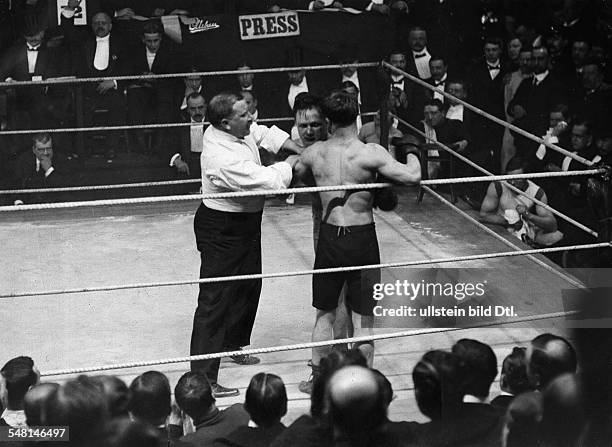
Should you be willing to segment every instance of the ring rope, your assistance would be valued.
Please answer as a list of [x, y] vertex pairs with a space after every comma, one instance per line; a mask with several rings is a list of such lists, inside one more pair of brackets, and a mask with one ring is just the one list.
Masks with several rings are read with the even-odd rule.
[[[470, 221], [482, 230], [489, 234], [506, 245], [518, 251], [524, 250], [518, 245], [505, 238], [470, 215], [453, 204], [444, 197], [425, 185], [424, 189], [454, 211]], [[528, 254], [527, 257], [534, 262], [543, 267], [548, 271], [558, 276], [578, 288], [585, 289], [586, 287], [582, 282], [575, 278], [562, 272], [531, 254]]]
[[220, 76], [246, 74], [257, 74], [287, 72], [293, 72], [303, 70], [316, 70], [339, 69], [348, 66], [360, 68], [380, 67], [380, 62], [362, 62], [364, 63], [346, 64], [316, 65], [296, 67], [282, 67], [259, 69], [237, 70], [169, 73], [165, 74], [137, 75], [116, 76], [86, 77], [79, 78], [73, 77], [65, 77], [43, 80], [45, 81], [20, 81], [0, 82], [0, 88], [4, 87], [53, 85], [60, 84], [76, 84], [98, 82], [110, 80], [114, 81], [135, 80], [148, 80], [178, 78], [197, 76], [209, 77], [210, 76]]
[[[562, 219], [572, 224], [578, 228], [598, 238], [598, 233], [584, 225], [539, 200], [534, 197], [528, 196], [525, 192], [506, 182], [503, 182], [509, 189], [525, 197], [527, 197], [535, 203], [543, 207]], [[452, 149], [448, 146], [440, 142], [435, 141], [434, 143], [440, 147], [461, 160], [472, 167], [487, 175], [489, 179], [495, 176], [495, 175], [461, 154]], [[404, 120], [392, 114], [398, 121], [425, 138], [427, 138], [425, 133]], [[422, 181], [424, 185], [426, 181]]]
[[202, 360], [217, 359], [228, 356], [237, 355], [253, 355], [295, 350], [300, 350], [346, 343], [360, 343], [364, 342], [439, 333], [443, 333], [490, 327], [507, 324], [512, 324], [561, 318], [577, 315], [579, 311], [564, 311], [518, 318], [511, 320], [481, 322], [468, 327], [444, 328], [430, 328], [350, 338], [276, 346], [215, 353], [153, 360], [77, 368], [46, 371], [41, 376], [54, 376], [86, 373], [90, 372], [123, 369], [179, 363]]
[[[194, 123], [186, 122], [179, 122], [175, 123], [166, 123], [144, 124], [125, 125], [86, 127], [54, 128], [0, 131], [0, 135], [22, 135], [44, 133], [61, 133], [84, 132], [107, 131], [117, 131], [139, 129], [155, 129], [176, 128], [192, 126]], [[294, 118], [288, 117], [280, 117], [276, 118], [261, 118], [256, 121], [259, 123], [269, 123], [294, 121]], [[359, 115], [365, 117], [374, 116], [378, 112], [364, 112]], [[203, 126], [210, 125], [210, 122], [205, 121], [201, 123]]]
[[385, 268], [391, 268], [470, 261], [486, 259], [521, 256], [526, 255], [608, 247], [612, 247], [612, 242], [603, 242], [599, 243], [558, 247], [550, 247], [507, 252], [500, 252], [440, 258], [395, 262], [376, 264], [295, 271], [238, 275], [163, 282], [139, 283], [117, 285], [36, 291], [30, 291], [7, 294], [1, 294], [0, 299], [5, 299], [40, 296], [123, 290], [201, 284], [287, 277], [292, 276], [303, 276], [317, 274], [324, 274]]
[[[488, 177], [479, 176], [442, 179], [434, 179], [421, 181], [421, 185], [439, 185], [461, 183], [483, 182], [522, 179], [581, 176], [603, 174], [608, 171], [603, 168], [587, 170], [533, 173], [505, 175], [495, 175]], [[43, 193], [60, 192], [83, 191], [112, 189], [135, 188], [154, 186], [166, 186], [195, 183], [200, 183], [201, 179], [188, 179], [184, 180], [116, 184], [48, 188], [28, 189], [0, 190], [0, 195], [6, 194], [25, 193]]]
[[478, 114], [533, 141], [543, 145], [588, 166], [593, 166], [593, 162], [545, 140], [497, 117], [475, 106], [425, 82], [419, 78], [414, 76], [391, 65], [383, 60], [382, 65], [404, 76], [423, 87], [438, 93], [460, 104]]

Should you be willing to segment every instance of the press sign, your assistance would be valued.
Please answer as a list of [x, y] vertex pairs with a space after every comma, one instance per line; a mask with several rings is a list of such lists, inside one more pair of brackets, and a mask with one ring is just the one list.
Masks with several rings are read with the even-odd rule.
[[278, 13], [239, 16], [239, 24], [241, 40], [265, 39], [270, 38], [293, 36], [300, 35], [300, 31], [298, 13], [294, 11], [286, 11]]

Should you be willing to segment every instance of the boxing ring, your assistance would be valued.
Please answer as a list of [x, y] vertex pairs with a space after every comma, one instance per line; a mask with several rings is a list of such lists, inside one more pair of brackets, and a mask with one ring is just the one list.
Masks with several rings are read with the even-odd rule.
[[[80, 373], [94, 374], [104, 372], [115, 374], [127, 381], [144, 371], [154, 369], [165, 372], [173, 384], [188, 367], [187, 362], [194, 359], [226, 357], [228, 353], [187, 357], [198, 284], [259, 277], [264, 279], [258, 315], [254, 327], [252, 348], [242, 352], [264, 354], [260, 365], [240, 366], [222, 361], [220, 374], [222, 382], [244, 389], [252, 375], [263, 370], [280, 375], [286, 383], [290, 401], [287, 422], [309, 410], [309, 397], [296, 389], [299, 382], [307, 377], [311, 346], [335, 344], [339, 341], [309, 343], [314, 318], [310, 288], [311, 275], [341, 269], [313, 270], [312, 227], [308, 193], [324, 190], [377, 189], [387, 184], [372, 184], [331, 187], [295, 188], [270, 192], [231, 192], [213, 197], [268, 195], [262, 226], [262, 275], [198, 279], [199, 255], [195, 248], [192, 226], [194, 212], [203, 195], [186, 195], [36, 204], [0, 207], [0, 237], [4, 247], [0, 275], [0, 320], [5, 330], [0, 331], [1, 358], [25, 355], [33, 357], [46, 380], [60, 381]], [[585, 287], [581, 282], [545, 259], [542, 253], [610, 247], [610, 242], [532, 250], [519, 241], [479, 223], [474, 213], [452, 203], [430, 187], [442, 184], [513, 179], [606, 174], [606, 169], [589, 166], [581, 172], [495, 176], [478, 166], [484, 177], [430, 180], [421, 183], [432, 199], [416, 204], [417, 187], [401, 188], [398, 208], [392, 212], [374, 212], [383, 264], [364, 268], [381, 268], [389, 272], [405, 267], [466, 267], [499, 270], [513, 287], [505, 289], [489, 298], [498, 305], [514, 304], [527, 311], [515, 318], [478, 322], [467, 328], [390, 328], [382, 321], [371, 336], [346, 341], [376, 340], [375, 366], [388, 376], [398, 397], [390, 407], [391, 419], [421, 420], [412, 395], [411, 371], [418, 358], [430, 348], [449, 348], [458, 338], [475, 338], [491, 344], [500, 363], [513, 345], [524, 345], [545, 327], [561, 331], [564, 318], [570, 315], [559, 298], [564, 290]], [[94, 189], [111, 189], [200, 182], [196, 179], [131, 185], [117, 185], [47, 189], [42, 192]], [[289, 206], [274, 195], [297, 193], [296, 205]], [[171, 127], [170, 125], [112, 126], [112, 129]], [[595, 237], [598, 233], [574, 220], [574, 224]], [[243, 400], [243, 395], [218, 402], [227, 405]], [[81, 129], [47, 129], [52, 132], [88, 131]], [[443, 145], [439, 146], [454, 156], [466, 158]], [[40, 133], [40, 130], [5, 132], [16, 134]], [[553, 209], [558, 218], [570, 219]]]

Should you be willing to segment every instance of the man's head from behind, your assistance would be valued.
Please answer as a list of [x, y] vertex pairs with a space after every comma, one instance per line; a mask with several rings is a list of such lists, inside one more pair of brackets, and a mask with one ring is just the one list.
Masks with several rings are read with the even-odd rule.
[[367, 439], [375, 430], [381, 426], [386, 419], [387, 411], [387, 404], [379, 386], [379, 382], [375, 374], [367, 368], [360, 366], [347, 366], [340, 369], [332, 375], [327, 386], [326, 396], [327, 414], [331, 426], [342, 434], [352, 440], [360, 440]]
[[48, 408], [50, 400], [60, 387], [60, 385], [56, 383], [41, 383], [34, 386], [26, 393], [24, 400], [24, 409], [28, 426], [42, 426], [46, 425], [47, 421]]
[[155, 371], [150, 371], [140, 375], [133, 380], [129, 388], [131, 395], [129, 410], [130, 414], [136, 419], [145, 421], [155, 426], [157, 426], [164, 423], [171, 410], [171, 394], [169, 382], [167, 378], [163, 373]]
[[577, 359], [575, 350], [568, 341], [561, 337], [547, 333], [538, 336], [531, 341], [527, 351], [527, 372], [533, 386], [537, 389], [541, 390], [555, 378], [560, 375], [566, 373], [575, 373], [577, 366]]
[[584, 391], [576, 375], [566, 373], [558, 376], [549, 383], [542, 391], [543, 415], [541, 426], [541, 430], [544, 441], [543, 445], [558, 446], [574, 446], [579, 445], [578, 441], [583, 433], [586, 421]]
[[325, 116], [329, 121], [333, 131], [334, 128], [347, 127], [355, 124], [358, 113], [358, 104], [356, 98], [352, 95], [343, 91], [333, 93], [324, 99], [322, 105], [322, 109]]
[[460, 360], [454, 354], [439, 350], [428, 351], [415, 366], [412, 373], [415, 390], [415, 396], [420, 412], [433, 420], [442, 418], [447, 413], [454, 414], [462, 402], [463, 396], [464, 370]]
[[190, 371], [182, 375], [175, 387], [175, 399], [180, 408], [195, 421], [199, 420], [210, 411], [214, 405], [215, 400], [212, 395], [211, 387], [206, 375], [200, 372]]
[[500, 376], [500, 388], [504, 391], [515, 395], [534, 390], [529, 380], [527, 373], [526, 348], [520, 347], [514, 347], [511, 353], [503, 360], [501, 373]]
[[207, 106], [206, 107], [206, 102], [202, 94], [195, 92], [189, 94], [186, 98], [187, 110], [192, 121], [197, 122], [202, 122], [205, 118]]
[[19, 410], [23, 408], [23, 404], [24, 398], [29, 389], [39, 381], [39, 373], [30, 357], [21, 356], [9, 360], [0, 370], [0, 400], [3, 406], [11, 410]]
[[486, 398], [489, 393], [490, 387], [497, 375], [497, 360], [495, 354], [489, 345], [483, 343], [476, 340], [468, 339], [460, 339], [452, 348], [452, 352], [464, 363], [466, 375], [465, 392], [481, 399]]
[[163, 37], [163, 30], [161, 24], [156, 20], [150, 20], [143, 25], [143, 30], [142, 41], [145, 45], [149, 52], [153, 53], [157, 53], [161, 45]]
[[244, 407], [249, 414], [252, 421], [256, 423], [259, 427], [270, 427], [276, 424], [280, 423], [281, 418], [287, 413], [287, 396], [285, 386], [281, 378], [273, 374], [259, 373], [252, 378], [246, 392]]
[[320, 98], [310, 93], [300, 93], [296, 98], [294, 107], [295, 125], [298, 131], [299, 136], [303, 144], [307, 147], [318, 141], [327, 139], [327, 128], [321, 106], [321, 102]]
[[248, 107], [242, 96], [234, 93], [220, 93], [212, 98], [208, 107], [208, 117], [210, 122], [213, 126], [234, 136], [241, 139], [249, 134], [252, 121], [252, 115], [248, 112]]
[[105, 396], [110, 417], [117, 417], [128, 416], [128, 412], [130, 400], [130, 391], [124, 381], [115, 376], [106, 375], [97, 376], [91, 377], [91, 380], [99, 384]]

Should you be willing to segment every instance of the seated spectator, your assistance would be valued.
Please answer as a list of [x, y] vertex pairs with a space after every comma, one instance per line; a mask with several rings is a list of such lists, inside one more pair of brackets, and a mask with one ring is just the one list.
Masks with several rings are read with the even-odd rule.
[[[428, 157], [438, 157], [442, 160], [449, 160], [450, 155], [446, 151], [434, 143], [438, 142], [444, 144], [457, 151], [462, 152], [467, 148], [469, 139], [465, 127], [461, 121], [446, 118], [444, 105], [438, 100], [432, 99], [425, 104], [424, 111], [424, 119], [420, 124], [419, 128], [427, 135], [423, 142], [427, 148]], [[442, 166], [440, 162], [432, 162], [430, 161], [427, 166], [428, 174], [430, 179], [442, 177], [448, 177], [450, 173], [448, 163]]]
[[214, 446], [251, 447], [266, 447], [285, 430], [285, 426], [281, 422], [287, 411], [287, 396], [285, 386], [281, 378], [273, 374], [259, 373], [252, 378], [246, 392], [244, 407], [250, 417], [249, 426], [241, 426], [226, 436], [216, 439]]
[[331, 430], [332, 443], [336, 445], [344, 442], [351, 446], [370, 446], [393, 445], [386, 440], [381, 432], [387, 420], [387, 404], [375, 374], [367, 368], [356, 366], [346, 366], [334, 373], [329, 380], [325, 397], [328, 402], [327, 417]]
[[177, 447], [184, 446], [184, 443], [175, 439], [180, 436], [181, 429], [176, 427], [176, 421], [174, 419], [169, 419], [172, 410], [171, 403], [171, 393], [169, 381], [163, 373], [155, 371], [150, 371], [142, 374], [134, 379], [129, 388], [130, 393], [129, 412], [130, 416], [135, 420], [150, 424], [157, 429], [163, 441], [159, 444], [170, 447]]
[[[129, 125], [138, 125], [156, 123], [166, 123], [172, 120], [171, 108], [172, 104], [172, 79], [148, 79], [140, 81], [130, 81], [127, 90], [127, 116]], [[135, 47], [129, 59], [128, 75], [137, 75], [166, 74], [182, 70], [177, 55], [177, 51], [167, 38], [165, 40], [162, 25], [158, 21], [152, 20], [143, 24], [141, 39], [142, 44]], [[131, 132], [132, 143], [135, 147], [137, 152], [146, 153], [152, 152], [160, 156], [159, 149], [169, 143], [169, 138], [162, 138], [168, 132], [161, 130], [156, 141], [152, 142], [152, 147], [148, 147], [145, 141], [145, 129], [136, 129]]]
[[[390, 70], [389, 72], [391, 79], [391, 92], [396, 91], [399, 93], [398, 98], [399, 103], [396, 108], [398, 116], [412, 124], [418, 123], [422, 118], [420, 105], [423, 105], [427, 99], [427, 94], [425, 90], [417, 86], [414, 82], [407, 78], [402, 74]], [[395, 49], [390, 52], [388, 60], [390, 65], [398, 69], [417, 76], [409, 71], [406, 54], [401, 49]]]
[[[545, 134], [541, 136], [546, 142], [555, 144], [567, 148], [569, 144], [567, 132], [569, 119], [569, 108], [564, 104], [559, 104], [552, 108], [549, 115], [549, 125]], [[530, 166], [529, 170], [535, 172], [547, 170], [551, 167], [558, 165], [561, 154], [556, 151], [547, 148], [545, 144], [540, 144], [529, 162]]]
[[29, 389], [24, 398], [24, 410], [26, 418], [26, 423], [29, 427], [42, 426], [47, 425], [50, 398], [58, 391], [60, 385], [56, 383], [39, 383]]
[[33, 360], [29, 357], [20, 356], [9, 360], [0, 370], [0, 401], [4, 407], [4, 411], [0, 417], [0, 425], [6, 425], [15, 428], [27, 427], [25, 411], [24, 410], [24, 399], [26, 394], [30, 388], [38, 383], [40, 375], [34, 364]]
[[601, 63], [594, 59], [588, 59], [582, 68], [580, 80], [582, 87], [577, 89], [573, 99], [572, 106], [575, 113], [584, 116], [593, 123], [595, 132], [599, 132], [604, 130], [610, 126], [609, 118], [612, 113], [612, 88], [609, 84], [605, 83], [604, 72], [604, 67]]
[[542, 446], [576, 447], [584, 445], [580, 441], [586, 426], [586, 418], [584, 394], [578, 378], [573, 374], [562, 374], [554, 379], [543, 389], [542, 396], [543, 415], [541, 425]]
[[100, 438], [108, 418], [105, 397], [98, 384], [92, 381], [86, 376], [82, 375], [63, 384], [49, 399], [47, 416], [46, 420], [48, 426], [69, 426], [70, 446], [87, 447], [94, 444], [94, 441]]
[[[425, 80], [431, 85], [443, 91], [447, 91], [448, 66], [443, 56], [434, 55], [429, 61], [429, 66], [431, 74], [430, 78]], [[435, 99], [439, 99], [442, 103], [446, 103], [446, 97], [440, 93], [427, 90], [429, 94]]]
[[[37, 133], [32, 136], [32, 150], [22, 153], [16, 161], [14, 177], [14, 186], [16, 189], [29, 188], [41, 188], [67, 186], [70, 184], [72, 165], [66, 158], [54, 152], [52, 136], [47, 133]], [[53, 196], [40, 194], [38, 195], [22, 195], [15, 198], [15, 204], [22, 204], [27, 200], [39, 202], [48, 201]]]
[[504, 424], [502, 431], [502, 447], [541, 447], [540, 438], [540, 432], [543, 413], [541, 393], [533, 392], [528, 392], [517, 396], [510, 402], [506, 414]]
[[92, 381], [99, 383], [106, 398], [108, 411], [111, 418], [128, 416], [128, 409], [130, 401], [130, 392], [124, 381], [115, 376], [103, 375], [91, 377]]
[[415, 397], [421, 413], [430, 418], [431, 422], [421, 424], [417, 432], [419, 438], [416, 445], [432, 447], [437, 446], [468, 446], [472, 447], [481, 446], [491, 447], [500, 445], [500, 440], [502, 420], [498, 411], [489, 405], [462, 403], [464, 394], [463, 387], [466, 377], [461, 360], [453, 354], [437, 350], [427, 352], [415, 366], [412, 373], [415, 390]]
[[489, 345], [483, 343], [476, 340], [468, 339], [461, 339], [454, 344], [451, 352], [455, 355], [463, 362], [466, 375], [466, 380], [464, 384], [464, 393], [463, 402], [482, 403], [487, 403], [490, 388], [497, 375], [497, 360], [495, 354]]
[[194, 433], [187, 434], [180, 439], [184, 442], [199, 447], [211, 445], [214, 440], [228, 435], [239, 427], [247, 426], [249, 419], [249, 415], [244, 409], [242, 404], [235, 404], [223, 410], [219, 410], [215, 404], [215, 400], [212, 394], [211, 386], [205, 374], [198, 372], [186, 372], [179, 380], [175, 388], [175, 398], [179, 408], [192, 419], [196, 429]]
[[349, 351], [335, 350], [321, 360], [320, 366], [313, 368], [313, 383], [312, 387], [310, 415], [302, 415], [291, 424], [270, 446], [275, 447], [310, 447], [331, 445], [331, 437], [325, 422], [324, 412], [325, 406], [325, 391], [332, 375], [341, 368], [345, 366], [355, 365], [365, 367], [367, 366], [366, 359], [359, 349], [353, 349]]
[[562, 337], [547, 333], [534, 337], [527, 350], [527, 371], [531, 384], [538, 390], [542, 390], [557, 377], [565, 373], [575, 374], [577, 367], [577, 359], [575, 350], [567, 340]]
[[[539, 246], [549, 246], [558, 242], [563, 238], [563, 234], [557, 230], [557, 221], [553, 214], [547, 209], [533, 201], [534, 198], [547, 205], [548, 200], [544, 191], [534, 183], [527, 179], [508, 180], [509, 184], [522, 191], [526, 194], [521, 195], [511, 189], [503, 183], [495, 182], [490, 184], [480, 210], [480, 221], [486, 223], [504, 226], [515, 236], [527, 243]], [[525, 173], [525, 168], [523, 159], [515, 157], [508, 162], [506, 173], [512, 175]]]
[[206, 102], [201, 93], [190, 93], [187, 98], [187, 110], [189, 114], [189, 122], [193, 123], [190, 127], [184, 126], [179, 128], [180, 138], [180, 152], [173, 155], [170, 161], [170, 167], [176, 167], [178, 174], [194, 178], [200, 178], [201, 173], [200, 162], [200, 157], [203, 147], [203, 134], [204, 130], [203, 123], [205, 119], [206, 109]]
[[257, 122], [259, 115], [257, 108], [258, 104], [258, 101], [253, 92], [254, 91], [246, 90], [241, 92], [241, 94], [247, 105], [249, 113], [251, 114], [253, 122]]
[[527, 375], [526, 348], [518, 347], [514, 347], [511, 353], [503, 361], [500, 376], [500, 382], [501, 394], [496, 397], [491, 401], [491, 405], [499, 408], [505, 410], [517, 395], [533, 390]]
[[133, 421], [126, 417], [122, 417], [113, 419], [106, 424], [103, 434], [95, 445], [95, 447], [155, 447], [166, 446], [165, 441], [158, 431], [149, 424], [139, 421]]
[[[110, 15], [105, 12], [96, 12], [91, 18], [91, 29], [94, 33], [87, 33], [74, 25], [74, 18], [79, 0], [69, 0], [68, 5], [62, 9], [61, 18], [61, 25], [65, 39], [72, 49], [74, 74], [79, 77], [111, 77], [127, 74], [128, 61], [127, 46], [121, 37], [112, 31], [113, 26]], [[90, 83], [84, 84], [83, 95], [85, 126], [93, 125], [94, 116], [98, 111], [105, 110], [105, 125], [117, 125], [124, 121], [125, 115], [125, 108], [123, 98], [123, 84], [119, 89], [119, 83], [113, 80], [105, 80], [98, 83]], [[106, 131], [106, 156], [109, 163], [115, 156], [115, 151], [118, 145], [119, 133], [115, 131]]]

